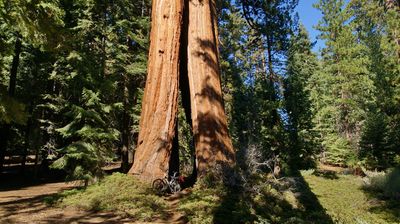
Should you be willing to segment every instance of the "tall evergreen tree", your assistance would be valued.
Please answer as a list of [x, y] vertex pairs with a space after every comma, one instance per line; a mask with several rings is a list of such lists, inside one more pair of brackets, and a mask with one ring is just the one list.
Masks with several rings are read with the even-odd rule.
[[326, 47], [322, 50], [323, 64], [323, 75], [318, 79], [329, 89], [318, 96], [317, 92], [315, 100], [326, 99], [326, 101], [321, 103], [317, 113], [317, 126], [321, 131], [324, 145], [326, 150], [326, 158], [328, 162], [339, 164], [343, 163], [354, 158], [357, 153], [357, 147], [361, 132], [362, 125], [366, 118], [367, 114], [368, 108], [375, 103], [375, 87], [374, 87], [371, 74], [368, 69], [370, 62], [364, 46], [360, 44], [357, 36], [354, 32], [354, 26], [351, 20], [353, 13], [345, 6], [344, 1], [338, 1], [322, 0], [314, 6], [321, 11], [323, 16], [317, 27], [321, 33], [320, 38], [325, 41]]
[[[64, 48], [57, 56], [57, 60], [54, 64], [51, 78], [55, 84], [55, 91], [48, 93], [48, 101], [45, 105], [59, 115], [52, 118], [47, 118], [44, 127], [54, 126], [54, 134], [50, 138], [57, 139], [60, 134], [64, 140], [55, 142], [61, 157], [53, 167], [68, 169], [75, 178], [82, 177], [86, 179], [101, 174], [101, 166], [115, 158], [114, 149], [119, 147], [118, 152], [122, 159], [122, 170], [126, 172], [133, 161], [134, 137], [137, 132], [139, 110], [138, 107], [146, 68], [148, 37], [148, 1], [139, 2], [123, 1], [118, 2], [98, 1], [77, 1], [75, 2], [65, 2], [63, 6], [68, 12], [65, 17], [66, 31], [65, 35], [71, 37]], [[118, 146], [116, 143], [119, 139], [123, 143]], [[68, 104], [64, 101], [68, 98]]]
[[[19, 75], [24, 58], [25, 46], [42, 50], [57, 47], [60, 41], [56, 31], [63, 25], [62, 18], [64, 14], [59, 6], [59, 2], [51, 0], [31, 1], [21, 1], [13, 0], [11, 1], [0, 1], [0, 15], [2, 23], [1, 28], [4, 35], [1, 36], [1, 43], [8, 42], [13, 43], [10, 52], [12, 59], [8, 65], [10, 67], [7, 73], [0, 69], [1, 76], [5, 75], [7, 82], [6, 86], [7, 92], [0, 90], [0, 107], [4, 108], [0, 115], [0, 130], [1, 134], [0, 149], [0, 169], [2, 169], [5, 152], [10, 144], [10, 138], [13, 133], [12, 128], [13, 124], [25, 123], [27, 119], [27, 114], [23, 112], [25, 106], [20, 103], [25, 100], [20, 98], [22, 94], [18, 91], [19, 83]], [[3, 66], [3, 57], [1, 60]], [[4, 67], [5, 71], [8, 69]]]
[[397, 149], [399, 144], [398, 135], [393, 133], [398, 133], [398, 120], [395, 118], [399, 115], [398, 104], [396, 101], [396, 80], [400, 73], [398, 68], [397, 45], [394, 40], [393, 29], [396, 25], [396, 12], [389, 8], [386, 3], [380, 3], [379, 1], [359, 0], [350, 1], [350, 7], [354, 13], [354, 23], [361, 43], [366, 47], [369, 58], [371, 62], [368, 69], [373, 75], [373, 79], [376, 90], [376, 104], [371, 107], [365, 124], [363, 128], [362, 138], [360, 144], [360, 153], [361, 159], [365, 159], [366, 165], [371, 168], [383, 168], [388, 166], [393, 163], [395, 155], [399, 153]]
[[242, 12], [253, 32], [252, 38], [249, 46], [253, 46], [252, 56], [254, 60], [252, 63], [252, 69], [250, 72], [253, 76], [252, 85], [249, 96], [255, 99], [251, 106], [251, 116], [255, 117], [254, 121], [254, 125], [257, 135], [256, 139], [265, 150], [266, 156], [270, 156], [284, 153], [287, 144], [286, 137], [281, 116], [283, 107], [282, 101], [283, 97], [282, 93], [283, 85], [282, 81], [284, 76], [286, 59], [290, 41], [290, 37], [294, 28], [297, 24], [297, 19], [294, 10], [298, 2], [297, 0], [285, 0], [281, 1], [241, 1]]
[[315, 161], [315, 156], [318, 151], [318, 146], [316, 143], [316, 134], [314, 130], [313, 117], [313, 112], [311, 109], [310, 88], [309, 83], [310, 77], [316, 74], [319, 68], [316, 55], [311, 51], [312, 45], [307, 32], [304, 26], [300, 25], [298, 32], [292, 37], [288, 55], [287, 68], [287, 76], [284, 83], [285, 95], [285, 108], [288, 116], [287, 127], [289, 134], [289, 151], [289, 164], [294, 168], [304, 168], [308, 166], [312, 166]]

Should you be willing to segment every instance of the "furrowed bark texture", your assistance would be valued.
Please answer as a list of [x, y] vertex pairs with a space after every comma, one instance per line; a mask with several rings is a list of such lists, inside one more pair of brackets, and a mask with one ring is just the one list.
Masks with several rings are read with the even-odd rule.
[[[173, 145], [177, 115], [178, 95], [179, 89], [178, 84], [181, 80], [183, 102], [190, 101], [190, 105], [185, 103], [185, 113], [190, 113], [194, 139], [197, 162], [197, 173], [201, 176], [212, 170], [219, 164], [225, 167], [231, 167], [235, 160], [233, 147], [228, 132], [227, 123], [223, 103], [218, 57], [217, 36], [217, 20], [214, 0], [153, 0], [151, 41], [148, 70], [148, 74], [142, 108], [138, 146], [135, 155], [135, 161], [129, 173], [138, 174], [140, 178], [151, 181], [155, 178], [161, 178], [170, 171], [179, 169], [179, 158], [171, 155], [171, 146], [176, 151], [179, 147], [177, 137]], [[177, 150], [175, 154], [179, 155]]]
[[190, 0], [188, 3], [188, 22], [187, 65], [191, 103], [191, 115], [197, 162], [197, 170], [199, 177], [212, 170], [218, 164], [225, 166], [231, 166], [234, 162], [235, 158], [232, 143], [228, 133], [227, 122], [224, 109], [221, 86], [218, 56], [217, 37], [217, 20], [215, 8], [215, 0]]
[[162, 178], [167, 173], [172, 144], [175, 132], [178, 96], [179, 55], [183, 4], [183, 0], [153, 0], [152, 7], [152, 21], [151, 40], [148, 67], [148, 73], [142, 107], [142, 111], [140, 125], [140, 131], [138, 139], [138, 147], [135, 153], [135, 161], [129, 173], [136, 174], [143, 179], [152, 180], [156, 178]]

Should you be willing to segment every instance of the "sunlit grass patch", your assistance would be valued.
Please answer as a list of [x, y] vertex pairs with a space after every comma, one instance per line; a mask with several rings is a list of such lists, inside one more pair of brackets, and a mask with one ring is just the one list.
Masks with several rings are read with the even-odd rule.
[[361, 178], [350, 175], [338, 175], [336, 179], [332, 179], [314, 175], [307, 172], [301, 172], [313, 192], [317, 197], [320, 203], [331, 217], [334, 222], [339, 223], [368, 223], [373, 224], [400, 223], [400, 213], [398, 213], [400, 206], [399, 202], [392, 204], [390, 208], [387, 205], [388, 201], [386, 201], [373, 197], [364, 191], [362, 189], [363, 182]]

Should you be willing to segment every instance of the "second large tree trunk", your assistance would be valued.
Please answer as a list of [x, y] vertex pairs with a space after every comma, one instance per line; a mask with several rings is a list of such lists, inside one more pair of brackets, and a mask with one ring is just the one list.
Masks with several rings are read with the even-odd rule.
[[235, 158], [232, 144], [228, 133], [227, 122], [224, 109], [221, 86], [218, 56], [217, 37], [217, 20], [214, 0], [189, 0], [188, 3], [188, 37], [187, 54], [188, 58], [187, 63], [191, 104], [191, 113], [194, 139], [197, 163], [197, 173], [201, 176], [213, 169], [217, 164], [231, 166]]

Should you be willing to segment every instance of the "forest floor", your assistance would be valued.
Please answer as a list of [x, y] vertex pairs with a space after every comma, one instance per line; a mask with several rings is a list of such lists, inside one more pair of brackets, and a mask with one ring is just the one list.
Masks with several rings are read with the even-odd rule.
[[[58, 180], [34, 182], [27, 182], [22, 179], [1, 178], [0, 183], [0, 223], [138, 223], [125, 216], [112, 212], [87, 211], [71, 207], [62, 208], [55, 206], [50, 206], [45, 202], [47, 197], [56, 195], [59, 192], [76, 187], [74, 184], [67, 184]], [[378, 196], [369, 193], [362, 190], [362, 178], [351, 175], [342, 175], [330, 172], [319, 175], [311, 171], [302, 171], [301, 174], [315, 198], [313, 202], [304, 202], [307, 203], [317, 203], [321, 206], [321, 211], [327, 214], [334, 223], [400, 223], [400, 207], [398, 202], [385, 201]], [[151, 223], [186, 223], [187, 219], [178, 209], [181, 199], [191, 194], [191, 190], [185, 190], [179, 194], [164, 198], [167, 206], [167, 216], [161, 216], [152, 220]], [[315, 211], [305, 211], [306, 214], [319, 212], [313, 209]]]
[[376, 192], [373, 192], [363, 189], [363, 180], [361, 177], [350, 175], [343, 175], [332, 172], [318, 172], [302, 171], [301, 173], [308, 185], [310, 189], [317, 198], [319, 203], [330, 217], [334, 223], [365, 224], [387, 224], [391, 223], [396, 224], [400, 223], [400, 202], [393, 199], [391, 200]]
[[19, 187], [14, 184], [8, 183], [8, 187], [1, 183], [0, 194], [0, 223], [121, 223], [125, 221], [130, 221], [117, 216], [110, 212], [94, 212], [84, 211], [72, 208], [59, 208], [47, 206], [43, 199], [49, 196], [57, 193], [61, 191], [75, 187], [73, 184], [69, 184], [62, 182], [57, 182], [55, 183], [38, 183], [31, 185]]
[[[0, 175], [0, 224], [28, 224], [44, 223], [48, 224], [55, 223], [80, 223], [84, 224], [89, 223], [147, 223], [137, 221], [133, 222], [131, 218], [109, 211], [89, 211], [73, 207], [61, 207], [49, 205], [46, 200], [53, 197], [57, 197], [59, 193], [69, 190], [77, 188], [77, 183], [71, 182], [64, 182], [62, 177], [51, 177], [41, 178], [34, 181], [30, 173], [24, 177], [15, 175], [14, 168], [11, 173]], [[149, 223], [186, 223], [182, 213], [178, 212], [177, 208], [180, 199], [190, 192], [186, 190], [178, 194], [164, 199], [168, 207], [166, 217], [157, 217]]]
[[[48, 206], [45, 202], [45, 198], [55, 194], [64, 190], [70, 189], [75, 187], [75, 185], [62, 182], [56, 183], [45, 183], [32, 186], [28, 186], [20, 188], [5, 189], [4, 187], [0, 188], [0, 223], [8, 224], [15, 223], [21, 224], [24, 223], [145, 223], [143, 222], [131, 222], [129, 218], [120, 216], [112, 212], [96, 212], [80, 210], [76, 208], [61, 208]], [[180, 196], [175, 195], [175, 196], [167, 198], [166, 201], [169, 206], [170, 215], [168, 216], [168, 220], [161, 218], [154, 220], [150, 223], [185, 223], [183, 215], [175, 210], [179, 200]]]

